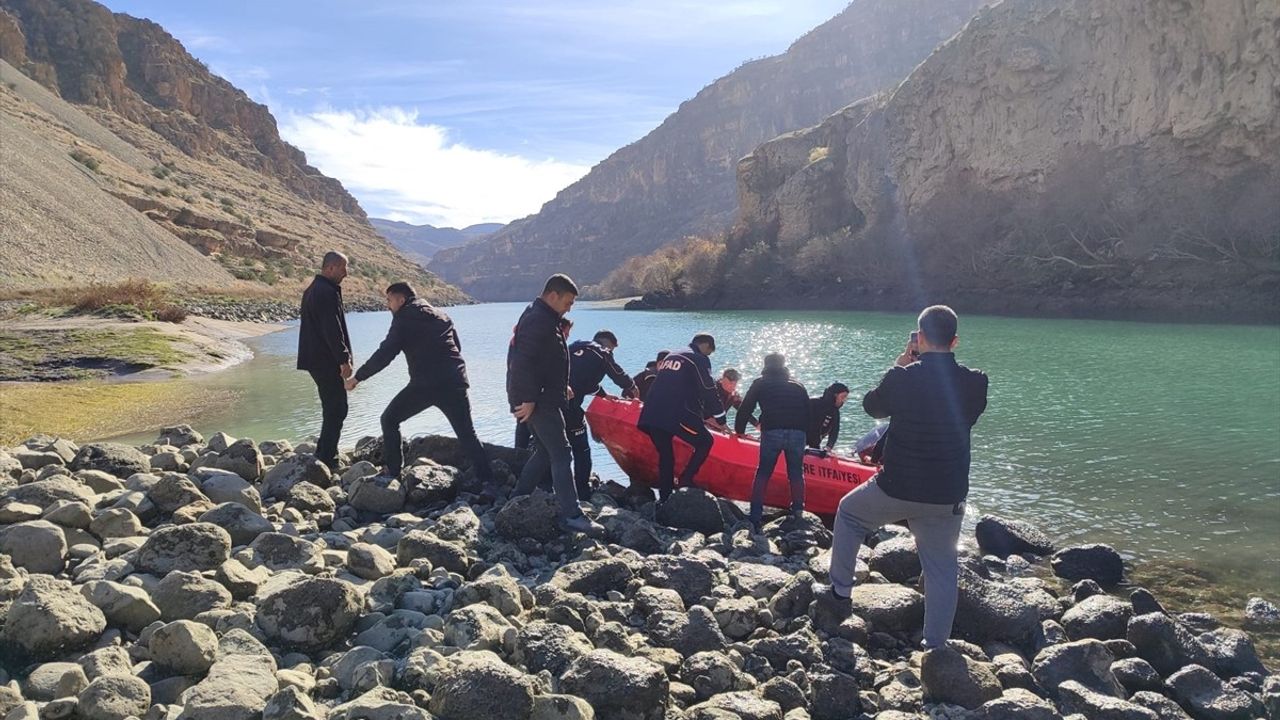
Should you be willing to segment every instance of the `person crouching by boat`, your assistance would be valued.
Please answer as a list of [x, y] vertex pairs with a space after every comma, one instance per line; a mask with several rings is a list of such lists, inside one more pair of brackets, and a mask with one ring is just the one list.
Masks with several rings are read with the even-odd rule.
[[719, 413], [719, 398], [711, 372], [710, 355], [715, 351], [715, 340], [711, 334], [700, 333], [695, 336], [687, 349], [669, 352], [657, 366], [657, 374], [641, 412], [637, 426], [649, 435], [657, 451], [658, 463], [659, 502], [664, 502], [674, 490], [674, 456], [673, 439], [679, 438], [694, 448], [694, 453], [680, 475], [680, 486], [693, 486], [695, 476], [711, 450], [713, 439], [707, 427], [708, 422], [724, 430], [713, 418]]
[[[721, 377], [717, 382], [717, 391], [719, 398], [721, 411], [715, 418], [718, 423], [728, 426], [727, 412], [731, 409], [737, 409], [741, 407], [743, 400], [737, 391], [741, 377], [740, 372], [734, 368], [727, 368], [722, 371]], [[758, 427], [758, 419], [752, 415], [747, 421], [754, 427]]]
[[387, 335], [379, 347], [345, 384], [348, 392], [381, 371], [403, 351], [409, 372], [410, 383], [394, 397], [381, 415], [384, 466], [380, 480], [386, 483], [399, 476], [402, 466], [401, 423], [431, 407], [438, 407], [449, 422], [464, 452], [474, 467], [477, 480], [489, 486], [494, 479], [487, 455], [475, 432], [468, 393], [469, 384], [459, 338], [451, 318], [424, 299], [418, 298], [413, 288], [406, 282], [395, 282], [386, 289], [386, 303], [393, 316]]
[[531, 493], [549, 468], [562, 529], [603, 536], [604, 528], [586, 517], [579, 506], [571, 470], [571, 453], [563, 413], [568, 399], [569, 352], [559, 321], [572, 307], [578, 295], [578, 287], [567, 275], [555, 274], [548, 279], [540, 296], [525, 309], [515, 328], [508, 352], [507, 393], [512, 412], [518, 422], [527, 422], [532, 435], [534, 452], [524, 467], [513, 494], [519, 496]]
[[[527, 422], [517, 421], [514, 442], [515, 449], [532, 450], [533, 445], [532, 434]], [[562, 336], [567, 343], [574, 322], [565, 316], [559, 320], [558, 326]], [[541, 484], [550, 491], [550, 476], [548, 467], [548, 473]]]
[[634, 376], [633, 380], [637, 390], [637, 397], [643, 402], [647, 397], [649, 391], [657, 375], [657, 367], [667, 355], [669, 351], [664, 350], [658, 352], [655, 360], [648, 363], [642, 371]]
[[735, 432], [741, 436], [745, 432], [749, 419], [758, 405], [760, 409], [760, 458], [753, 485], [749, 519], [756, 534], [761, 532], [764, 496], [779, 455], [784, 456], [791, 493], [791, 514], [796, 518], [803, 514], [804, 500], [803, 460], [807, 430], [809, 426], [809, 397], [805, 387], [791, 377], [783, 354], [772, 353], [765, 356], [762, 375], [751, 384], [736, 417]]
[[926, 649], [942, 647], [950, 636], [957, 604], [958, 555], [957, 548], [969, 485], [971, 429], [987, 406], [988, 376], [957, 363], [953, 351], [957, 343], [957, 315], [949, 307], [938, 305], [927, 308], [918, 317], [919, 360], [912, 356], [910, 344], [876, 387], [864, 396], [863, 407], [872, 418], [889, 418], [881, 470], [875, 477], [847, 494], [839, 503], [835, 521], [830, 570], [831, 586], [817, 593], [822, 600], [845, 610], [853, 587], [856, 556], [865, 537], [887, 523], [907, 521], [921, 560], [925, 593], [923, 644]]
[[808, 447], [829, 452], [833, 450], [837, 442], [840, 430], [840, 409], [848, 398], [849, 388], [842, 383], [837, 382], [828, 386], [821, 397], [810, 398], [809, 421], [806, 440]]
[[636, 397], [635, 383], [614, 359], [613, 352], [619, 345], [617, 336], [609, 330], [597, 331], [591, 341], [580, 340], [569, 345], [570, 363], [569, 384], [572, 395], [567, 404], [564, 413], [566, 428], [573, 457], [575, 487], [579, 498], [584, 499], [590, 497], [591, 491], [590, 479], [592, 470], [592, 461], [590, 444], [583, 405], [589, 396], [604, 393], [601, 384], [606, 375], [618, 386], [624, 397]]

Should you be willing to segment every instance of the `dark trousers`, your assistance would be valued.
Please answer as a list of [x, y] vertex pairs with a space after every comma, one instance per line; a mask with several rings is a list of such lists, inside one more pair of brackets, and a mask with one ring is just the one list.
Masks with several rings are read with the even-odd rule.
[[533, 454], [526, 463], [513, 493], [513, 498], [531, 493], [550, 469], [553, 489], [562, 520], [582, 515], [571, 471], [571, 452], [565, 429], [565, 423], [561, 408], [551, 403], [539, 402], [526, 423], [531, 431], [533, 440]]
[[532, 433], [527, 423], [523, 422], [518, 422], [515, 430], [514, 447], [517, 449], [531, 449], [532, 445]]
[[322, 408], [322, 426], [316, 445], [315, 457], [330, 466], [336, 463], [339, 439], [342, 427], [348, 412], [348, 399], [343, 380], [336, 367], [330, 370], [308, 370], [316, 385]]
[[806, 438], [804, 431], [795, 429], [764, 430], [761, 434], [759, 465], [755, 476], [750, 507], [750, 520], [755, 524], [759, 524], [762, 520], [764, 496], [779, 455], [784, 455], [791, 492], [791, 511], [795, 515], [802, 513], [804, 506], [803, 460]]
[[678, 438], [692, 446], [694, 451], [688, 463], [680, 475], [680, 486], [685, 487], [692, 486], [694, 477], [708, 456], [713, 444], [713, 439], [705, 424], [698, 424], [694, 430], [682, 424], [678, 433], [671, 433], [664, 430], [653, 428], [646, 429], [657, 451], [658, 457], [659, 500], [665, 500], [674, 490], [674, 456], [673, 439]]
[[474, 430], [468, 393], [466, 387], [434, 387], [411, 383], [392, 399], [380, 417], [384, 444], [384, 464], [389, 475], [398, 476], [402, 468], [402, 438], [400, 430], [401, 423], [431, 407], [438, 407], [449, 422], [465, 454], [473, 465], [477, 477], [486, 482], [492, 480], [492, 471], [485, 451]]
[[590, 479], [592, 468], [592, 459], [582, 398], [576, 398], [568, 403], [563, 413], [565, 421], [566, 431], [572, 454], [575, 487], [579, 498], [589, 498], [591, 494]]

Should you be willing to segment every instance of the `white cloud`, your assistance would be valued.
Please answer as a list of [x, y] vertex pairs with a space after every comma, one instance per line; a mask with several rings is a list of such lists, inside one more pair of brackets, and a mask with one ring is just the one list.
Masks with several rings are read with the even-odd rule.
[[285, 115], [280, 129], [284, 138], [306, 152], [310, 163], [343, 183], [373, 216], [387, 216], [412, 222], [459, 227], [486, 222], [507, 222], [535, 212], [561, 189], [583, 176], [590, 167], [546, 159], [539, 160], [470, 147], [450, 139], [447, 128], [419, 122], [417, 112], [393, 107], [362, 111], [326, 111]]

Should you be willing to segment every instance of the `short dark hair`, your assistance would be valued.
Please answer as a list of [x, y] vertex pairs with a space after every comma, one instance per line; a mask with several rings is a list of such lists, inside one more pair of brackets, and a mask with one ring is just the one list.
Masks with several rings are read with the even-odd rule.
[[566, 329], [572, 328], [574, 323], [570, 318], [562, 316], [557, 323], [557, 327], [562, 331]]
[[786, 359], [784, 354], [775, 352], [764, 355], [764, 366], [766, 369], [777, 368], [783, 368], [786, 364]]
[[606, 329], [597, 331], [593, 337], [593, 341], [598, 343], [607, 342], [616, 348], [619, 344], [619, 341], [614, 333]]
[[923, 310], [918, 317], [918, 326], [930, 345], [941, 347], [949, 346], [957, 335], [958, 319], [956, 314], [950, 307], [943, 305], [934, 305]]
[[407, 300], [413, 300], [416, 296], [416, 292], [409, 283], [402, 281], [394, 283], [387, 287], [386, 294], [394, 294], [402, 296]]
[[723, 370], [722, 377], [732, 382], [736, 382], [740, 381], [741, 376], [739, 371], [736, 369], [731, 367]]
[[836, 382], [828, 386], [823, 394], [828, 397], [833, 398], [838, 394], [850, 392], [850, 389], [844, 383]]
[[546, 282], [543, 289], [542, 294], [545, 295], [553, 292], [563, 294], [567, 293], [576, 296], [579, 294], [579, 289], [575, 282], [567, 275], [562, 273], [558, 273], [549, 277]]
[[340, 263], [347, 263], [348, 259], [346, 255], [337, 251], [329, 251], [324, 254], [322, 261], [321, 268], [324, 269]]
[[667, 350], [662, 350], [657, 352], [656, 357], [656, 362], [660, 362], [664, 360], [671, 352]]
[[691, 342], [692, 346], [701, 343], [706, 343], [710, 345], [711, 350], [715, 350], [716, 346], [715, 339], [710, 333], [702, 332], [695, 334]]

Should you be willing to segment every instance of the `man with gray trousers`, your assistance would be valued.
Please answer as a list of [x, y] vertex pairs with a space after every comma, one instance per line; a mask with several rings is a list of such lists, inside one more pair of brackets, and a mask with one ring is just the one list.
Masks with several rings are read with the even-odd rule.
[[987, 406], [988, 377], [957, 363], [953, 351], [957, 343], [957, 316], [951, 308], [935, 304], [919, 314], [917, 335], [877, 387], [866, 394], [862, 406], [872, 418], [890, 418], [880, 473], [842, 498], [835, 520], [830, 571], [831, 588], [820, 592], [821, 602], [847, 605], [852, 590], [857, 553], [867, 536], [886, 524], [906, 521], [915, 540], [922, 567], [925, 597], [923, 645], [927, 650], [944, 646], [950, 635], [957, 604], [958, 556], [957, 546], [968, 492], [970, 461], [970, 430]]

